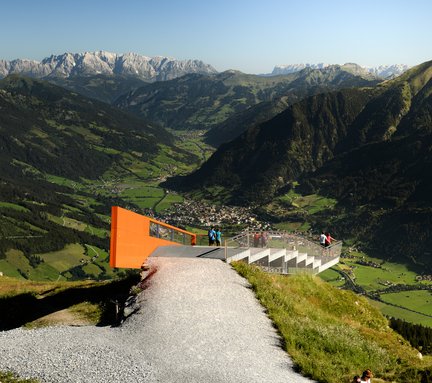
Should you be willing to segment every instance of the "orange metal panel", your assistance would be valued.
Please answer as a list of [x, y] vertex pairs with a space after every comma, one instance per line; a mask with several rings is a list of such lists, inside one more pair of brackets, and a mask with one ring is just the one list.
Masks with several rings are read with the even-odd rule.
[[150, 221], [162, 226], [191, 236], [191, 244], [196, 244], [196, 235], [186, 231], [167, 224], [122, 208], [115, 206], [112, 209], [110, 252], [110, 266], [120, 268], [140, 268], [145, 261], [157, 247], [169, 245], [181, 245], [178, 243], [163, 239], [150, 236]]

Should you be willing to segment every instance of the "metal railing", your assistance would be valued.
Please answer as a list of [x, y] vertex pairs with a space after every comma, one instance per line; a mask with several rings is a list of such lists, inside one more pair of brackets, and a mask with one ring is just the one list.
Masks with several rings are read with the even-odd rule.
[[319, 244], [319, 239], [314, 240], [297, 233], [290, 233], [282, 231], [261, 231], [247, 230], [234, 237], [227, 239], [226, 243], [228, 247], [242, 247], [247, 248], [251, 247], [272, 248], [285, 248], [289, 250], [297, 250], [301, 253], [306, 253], [310, 256], [313, 256], [325, 260], [329, 260], [340, 256], [342, 249], [342, 241], [334, 241], [330, 246], [326, 247]]
[[163, 223], [150, 220], [149, 230], [150, 229], [149, 235], [152, 237], [162, 239], [169, 241], [178, 243], [184, 245], [194, 245], [196, 241], [196, 235], [188, 232], [184, 230], [177, 228], [171, 226]]

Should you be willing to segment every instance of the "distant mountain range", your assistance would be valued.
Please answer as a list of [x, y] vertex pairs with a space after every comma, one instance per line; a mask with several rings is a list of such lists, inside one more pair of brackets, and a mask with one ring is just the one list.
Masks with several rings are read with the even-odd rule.
[[[75, 76], [106, 75], [132, 76], [148, 81], [163, 81], [179, 77], [189, 73], [211, 74], [218, 72], [212, 66], [199, 60], [179, 60], [172, 58], [159, 56], [149, 57], [133, 53], [120, 54], [103, 51], [75, 53], [66, 53], [59, 55], [52, 55], [39, 62], [34, 60], [18, 59], [10, 61], [0, 60], [0, 79], [10, 74], [19, 74], [39, 78], [47, 78], [52, 77], [69, 78]], [[314, 69], [324, 69], [330, 67], [352, 67], [356, 74], [361, 75], [371, 74], [381, 79], [398, 76], [407, 70], [409, 66], [403, 64], [383, 65], [375, 67], [362, 67], [356, 64], [332, 65], [323, 63], [313, 64], [297, 64], [279, 65], [275, 66], [272, 72], [263, 76], [274, 76], [295, 73], [307, 68]]]
[[[357, 68], [358, 73], [363, 72], [364, 74], [368, 73], [380, 78], [385, 79], [391, 77], [395, 77], [400, 75], [410, 68], [409, 66], [404, 64], [382, 65], [375, 67], [362, 67], [356, 64], [344, 64], [345, 66], [350, 65]], [[288, 74], [297, 72], [302, 70], [306, 68], [317, 69], [322, 69], [338, 65], [333, 65], [322, 63], [316, 64], [298, 64], [278, 65], [274, 67], [273, 71], [268, 75], [272, 76]]]
[[111, 75], [132, 76], [149, 81], [169, 80], [190, 73], [197, 73], [208, 74], [218, 72], [210, 65], [206, 64], [199, 60], [178, 60], [166, 57], [150, 57], [139, 55], [135, 53], [117, 54], [104, 51], [96, 52], [74, 53], [65, 53], [61, 55], [52, 55], [44, 59], [40, 62], [32, 60], [18, 59], [11, 61], [0, 60], [0, 79], [10, 74], [19, 74], [31, 77], [42, 78], [56, 77], [67, 78], [75, 76], [92, 75]]

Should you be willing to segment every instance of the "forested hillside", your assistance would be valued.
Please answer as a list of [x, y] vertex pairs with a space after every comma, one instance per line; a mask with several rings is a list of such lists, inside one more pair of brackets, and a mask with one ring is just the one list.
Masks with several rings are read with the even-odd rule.
[[[212, 75], [191, 74], [169, 81], [159, 82], [146, 85], [118, 99], [115, 104], [121, 108], [175, 130], [206, 130], [213, 129], [213, 133], [207, 141], [212, 144], [218, 145], [239, 135], [244, 129], [233, 124], [228, 127], [225, 123], [229, 118], [240, 114], [236, 121], [242, 122], [243, 118], [241, 113], [247, 111], [252, 106], [284, 97], [285, 102], [291, 104], [311, 95], [331, 90], [377, 84], [380, 80], [368, 74], [359, 74], [349, 66], [332, 66], [321, 70], [308, 68], [296, 73], [286, 75], [267, 77], [246, 74], [232, 70]], [[258, 108], [253, 114], [258, 115], [261, 109]], [[275, 115], [271, 114], [269, 118]]]
[[167, 131], [98, 101], [92, 100], [42, 81], [15, 76], [0, 81], [0, 270], [8, 275], [33, 279], [81, 278], [88, 276], [103, 278], [112, 276], [113, 271], [108, 268], [109, 230], [109, 218], [111, 206], [118, 205], [134, 207], [133, 203], [127, 202], [121, 197], [121, 190], [133, 189], [134, 183], [165, 177], [171, 165], [186, 170], [200, 162], [200, 158], [185, 150], [174, 146], [174, 138]]

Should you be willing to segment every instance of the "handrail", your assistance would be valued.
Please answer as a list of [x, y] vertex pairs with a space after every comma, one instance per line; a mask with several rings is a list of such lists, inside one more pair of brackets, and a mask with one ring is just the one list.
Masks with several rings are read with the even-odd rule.
[[241, 233], [231, 238], [226, 240], [227, 246], [234, 247], [259, 247], [286, 248], [292, 250], [297, 250], [308, 254], [308, 255], [320, 258], [335, 258], [340, 256], [342, 249], [342, 241], [334, 241], [330, 246], [326, 247], [319, 244], [318, 239], [316, 242], [311, 240], [311, 239], [297, 233], [291, 233], [283, 231], [272, 231], [250, 230], [246, 230]]
[[180, 232], [184, 234], [193, 235], [197, 235], [186, 230], [176, 227], [164, 222], [162, 222], [150, 217], [147, 217], [150, 222], [153, 223], [163, 226], [169, 229], [172, 229], [178, 232]]
[[197, 239], [197, 235], [188, 231], [181, 229], [171, 225], [164, 222], [158, 221], [152, 218], [148, 217], [149, 225], [149, 236], [156, 238], [160, 238], [185, 245], [196, 245]]
[[111, 216], [110, 258], [110, 266], [119, 268], [140, 268], [153, 251], [160, 246], [185, 245], [196, 245], [196, 236], [195, 234], [160, 221], [139, 214], [117, 206], [113, 206]]

